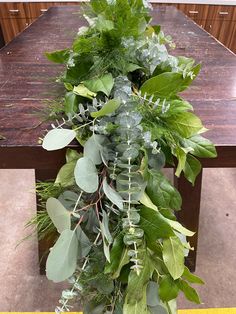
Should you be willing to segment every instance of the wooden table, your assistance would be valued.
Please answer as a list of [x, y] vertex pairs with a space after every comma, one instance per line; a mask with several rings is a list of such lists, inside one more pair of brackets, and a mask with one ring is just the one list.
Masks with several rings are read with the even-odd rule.
[[[38, 143], [38, 137], [43, 136], [46, 128], [50, 128], [48, 122], [36, 127], [41, 119], [34, 113], [44, 107], [46, 99], [54, 98], [62, 92], [61, 87], [54, 83], [56, 75], [61, 71], [61, 66], [50, 63], [43, 55], [45, 51], [59, 50], [70, 46], [73, 37], [84, 21], [75, 13], [79, 7], [53, 7], [8, 45], [0, 51], [0, 134], [7, 139], [0, 140], [0, 168], [35, 169], [36, 173], [36, 179], [43, 180], [55, 177], [57, 170], [65, 161], [65, 150], [50, 152], [45, 151]], [[198, 61], [203, 64], [201, 73], [190, 89], [183, 94], [194, 106], [195, 111], [200, 117], [206, 127], [211, 130], [205, 135], [216, 144], [218, 155], [217, 159], [210, 159], [202, 160], [203, 167], [236, 167], [236, 56], [227, 49], [189, 19], [172, 7], [162, 7], [153, 12], [154, 22], [160, 24], [166, 34], [171, 34], [177, 46], [174, 54], [194, 57]], [[198, 227], [202, 176], [200, 175], [197, 180], [194, 188], [182, 177], [175, 181], [183, 197], [183, 209], [178, 215], [183, 224], [192, 230], [197, 231]], [[190, 253], [188, 261], [190, 268], [194, 270], [196, 261], [197, 233], [191, 240], [191, 244], [195, 247], [195, 251]], [[40, 255], [42, 253], [42, 242], [39, 246]]]

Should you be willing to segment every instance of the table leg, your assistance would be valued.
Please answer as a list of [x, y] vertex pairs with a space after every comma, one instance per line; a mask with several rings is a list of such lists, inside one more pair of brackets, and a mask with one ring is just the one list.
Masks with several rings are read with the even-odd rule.
[[[45, 269], [46, 261], [49, 250], [53, 245], [53, 238], [47, 239], [46, 237], [45, 239], [39, 240], [38, 243], [38, 250], [39, 260], [40, 274], [45, 274]], [[35, 176], [36, 182], [40, 181], [44, 181], [52, 179], [55, 179], [58, 172], [58, 169], [53, 169], [47, 170], [43, 169], [36, 169], [35, 172]], [[37, 196], [37, 211], [41, 210], [39, 198]]]
[[175, 185], [182, 197], [183, 202], [182, 203], [182, 210], [177, 213], [178, 220], [187, 228], [195, 232], [196, 232], [194, 236], [189, 238], [190, 243], [193, 248], [194, 246], [194, 251], [190, 251], [188, 256], [186, 260], [186, 264], [193, 273], [195, 271], [197, 254], [198, 234], [199, 221], [200, 207], [201, 194], [202, 176], [202, 170], [196, 179], [194, 187], [187, 181], [183, 175], [180, 176], [180, 178], [175, 177]]

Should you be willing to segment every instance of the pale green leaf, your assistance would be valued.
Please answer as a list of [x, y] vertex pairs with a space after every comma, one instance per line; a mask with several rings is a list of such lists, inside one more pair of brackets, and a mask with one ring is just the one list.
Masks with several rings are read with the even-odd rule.
[[76, 232], [71, 230], [64, 230], [61, 234], [56, 243], [50, 251], [47, 261], [46, 266], [46, 274], [48, 279], [53, 281], [57, 283], [65, 280], [69, 278], [75, 271], [77, 265], [78, 249], [78, 241], [76, 236]]
[[46, 208], [47, 212], [58, 232], [61, 233], [65, 230], [71, 228], [71, 215], [69, 211], [55, 198], [51, 197], [47, 200], [46, 204]]
[[67, 62], [69, 58], [70, 53], [69, 49], [63, 49], [65, 50], [61, 50], [50, 52], [46, 52], [45, 54], [48, 60], [52, 61], [53, 62], [62, 64]]
[[190, 237], [194, 235], [196, 233], [194, 232], [193, 232], [184, 227], [177, 221], [176, 221], [163, 217], [168, 223], [172, 228], [184, 235]]
[[83, 157], [78, 160], [75, 167], [74, 174], [76, 182], [77, 185], [83, 190], [88, 193], [94, 193], [98, 188], [98, 183], [99, 185], [98, 179], [98, 175], [96, 167], [91, 159], [87, 158], [88, 157]]
[[102, 92], [107, 96], [109, 96], [111, 91], [114, 84], [114, 80], [111, 74], [110, 73], [102, 76], [102, 77], [90, 79], [83, 82], [84, 86], [88, 88], [91, 91], [96, 93], [98, 92]]
[[163, 260], [173, 279], [175, 280], [181, 277], [184, 271], [184, 248], [181, 242], [177, 236], [174, 236], [163, 240]]
[[61, 149], [65, 147], [70, 144], [72, 140], [76, 137], [76, 133], [74, 130], [66, 129], [55, 129], [57, 128], [50, 130], [44, 138], [43, 142], [42, 147], [47, 150], [50, 151]]
[[108, 199], [120, 209], [123, 210], [123, 200], [121, 196], [120, 196], [118, 192], [117, 192], [107, 184], [107, 182], [106, 177], [103, 181], [103, 189], [105, 194]]
[[148, 285], [147, 286], [147, 305], [153, 307], [159, 305], [160, 301], [158, 293], [158, 290], [159, 288], [157, 283], [153, 281], [149, 281]]
[[175, 174], [178, 178], [179, 177], [182, 171], [185, 167], [186, 159], [186, 151], [180, 147], [176, 147], [175, 150], [174, 154], [177, 158], [178, 159], [178, 163]]
[[63, 187], [73, 186], [75, 180], [74, 177], [74, 171], [77, 160], [73, 160], [69, 162], [62, 166], [57, 175], [55, 182], [55, 184], [59, 184]]
[[117, 99], [113, 99], [111, 100], [110, 100], [106, 103], [104, 105], [100, 110], [96, 112], [92, 112], [91, 115], [94, 118], [96, 118], [113, 113], [120, 105], [121, 104], [119, 100]]
[[93, 99], [96, 95], [97, 94], [93, 92], [86, 87], [82, 84], [77, 85], [79, 86], [74, 86], [73, 90], [73, 94], [74, 92], [75, 94], [86, 98]]
[[103, 146], [102, 145], [105, 139], [105, 137], [101, 135], [99, 135], [93, 134], [86, 142], [84, 145], [84, 157], [87, 157], [93, 161], [95, 165], [97, 165], [101, 164], [102, 160], [101, 155], [101, 151], [103, 150]]
[[140, 199], [140, 203], [144, 205], [149, 208], [154, 209], [152, 210], [158, 211], [158, 210], [157, 206], [153, 204], [153, 203], [149, 197], [145, 191]]

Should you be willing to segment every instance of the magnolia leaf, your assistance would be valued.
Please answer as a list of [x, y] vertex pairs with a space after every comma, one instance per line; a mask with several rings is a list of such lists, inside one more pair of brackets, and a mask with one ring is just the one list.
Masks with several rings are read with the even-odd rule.
[[174, 280], [175, 280], [181, 277], [184, 271], [184, 248], [181, 242], [177, 236], [174, 236], [163, 240], [163, 260], [169, 272]]
[[72, 161], [77, 160], [82, 157], [82, 154], [77, 152], [76, 150], [68, 148], [66, 152], [66, 162], [68, 163]]
[[186, 179], [194, 185], [195, 181], [196, 178], [201, 171], [202, 167], [200, 161], [194, 157], [190, 155], [187, 155], [187, 156], [184, 168], [183, 170], [185, 175]]
[[142, 67], [136, 64], [130, 63], [129, 63], [126, 68], [127, 73], [130, 72], [136, 71], [138, 69], [142, 69]]
[[43, 142], [42, 147], [47, 150], [50, 151], [61, 149], [65, 147], [70, 144], [72, 140], [76, 137], [76, 133], [74, 130], [66, 129], [59, 129], [55, 128], [55, 129], [50, 130], [44, 138]]
[[194, 235], [196, 233], [194, 232], [193, 232], [184, 227], [177, 221], [176, 221], [163, 217], [163, 219], [165, 219], [172, 228], [184, 235], [190, 237]]
[[72, 91], [65, 93], [64, 110], [66, 114], [67, 114], [70, 119], [74, 113], [77, 112], [78, 106], [78, 96], [74, 93]]
[[109, 73], [110, 74], [105, 74], [105, 75], [99, 78], [94, 78], [83, 82], [84, 86], [88, 88], [91, 91], [96, 93], [98, 92], [102, 92], [107, 96], [109, 96], [111, 91], [114, 84], [114, 80], [111, 74]]
[[140, 223], [140, 227], [144, 230], [146, 238], [147, 238], [147, 243], [149, 246], [149, 242], [155, 242], [157, 239], [162, 238], [166, 238], [174, 235], [174, 233], [171, 227], [160, 213], [150, 208], [146, 207], [142, 207], [140, 210], [140, 217], [141, 215]]
[[151, 170], [149, 173], [148, 183], [147, 184], [146, 191], [148, 195], [152, 201], [157, 207], [174, 209], [179, 210], [181, 207], [182, 201], [180, 193], [178, 192], [176, 188], [171, 185], [171, 184], [160, 171]]
[[78, 241], [76, 236], [76, 232], [71, 230], [64, 230], [53, 247], [50, 251], [46, 264], [46, 274], [48, 279], [53, 281], [57, 283], [65, 280], [69, 278], [75, 271], [77, 265], [78, 249]]
[[182, 277], [188, 281], [188, 282], [196, 284], [204, 284], [204, 281], [202, 279], [195, 275], [191, 273], [187, 267], [185, 265], [184, 270]]
[[86, 87], [82, 84], [77, 85], [79, 86], [74, 86], [73, 90], [73, 94], [74, 92], [75, 94], [86, 98], [93, 99], [96, 95], [97, 94], [93, 92]]
[[52, 52], [46, 52], [45, 54], [48, 60], [52, 61], [53, 62], [62, 64], [67, 62], [69, 58], [70, 53], [69, 49], [63, 49], [65, 50], [60, 50]]
[[186, 159], [186, 152], [183, 148], [179, 147], [176, 147], [174, 154], [177, 158], [178, 159], [178, 163], [175, 174], [178, 178], [179, 177], [182, 171], [185, 167]]
[[76, 232], [76, 233], [78, 240], [78, 258], [80, 259], [86, 257], [91, 249], [92, 245], [90, 241], [86, 235], [83, 231], [80, 226], [78, 226]]
[[176, 298], [178, 295], [179, 289], [177, 285], [173, 279], [170, 275], [166, 275], [161, 278], [159, 289], [159, 295], [162, 301], [169, 301]]
[[105, 194], [107, 198], [121, 210], [123, 210], [123, 200], [121, 196], [120, 196], [118, 192], [117, 192], [107, 184], [107, 182], [106, 177], [103, 181], [103, 189]]
[[113, 100], [110, 100], [106, 103], [103, 106], [100, 110], [96, 112], [92, 112], [91, 115], [94, 118], [96, 118], [113, 113], [120, 105], [120, 100], [116, 99], [111, 99]]
[[47, 212], [54, 225], [57, 229], [58, 232], [61, 233], [65, 230], [71, 228], [71, 215], [69, 211], [55, 198], [51, 197], [47, 200], [46, 205]]
[[77, 161], [74, 172], [76, 183], [81, 189], [88, 193], [94, 193], [98, 188], [99, 181], [98, 180], [98, 175], [96, 167], [91, 159], [90, 159], [86, 157], [82, 157]]
[[183, 280], [179, 280], [178, 282], [178, 286], [180, 290], [182, 290], [185, 296], [188, 300], [197, 304], [201, 304], [201, 301], [198, 294], [196, 290], [190, 286], [187, 282]]
[[215, 158], [217, 155], [216, 149], [215, 148], [211, 141], [199, 135], [196, 135], [184, 140], [183, 141], [183, 145], [186, 147], [190, 147], [194, 150], [190, 152], [193, 155], [202, 158]]
[[147, 310], [146, 297], [146, 292], [144, 291], [140, 300], [136, 301], [135, 302], [131, 304], [127, 302], [124, 303], [123, 310], [122, 314], [148, 314]]
[[153, 307], [159, 305], [160, 301], [158, 293], [158, 290], [159, 288], [157, 283], [153, 281], [149, 281], [148, 285], [147, 286], [147, 305]]
[[182, 137], [187, 138], [197, 134], [202, 131], [203, 127], [201, 120], [195, 115], [193, 113], [189, 112], [183, 112], [171, 116], [164, 119], [170, 129], [175, 131], [179, 133]]
[[102, 160], [101, 155], [101, 151], [103, 150], [103, 146], [102, 145], [105, 139], [105, 137], [106, 136], [93, 134], [86, 142], [84, 145], [84, 157], [87, 157], [93, 161], [95, 165], [97, 165], [101, 164]]
[[95, 26], [100, 32], [104, 32], [111, 31], [113, 28], [114, 30], [114, 24], [112, 20], [109, 20], [105, 19], [105, 17], [101, 14], [99, 14], [96, 20], [96, 22]]
[[73, 186], [75, 180], [74, 177], [74, 171], [77, 160], [73, 160], [69, 162], [62, 166], [57, 175], [55, 182], [55, 184], [59, 184], [63, 187]]

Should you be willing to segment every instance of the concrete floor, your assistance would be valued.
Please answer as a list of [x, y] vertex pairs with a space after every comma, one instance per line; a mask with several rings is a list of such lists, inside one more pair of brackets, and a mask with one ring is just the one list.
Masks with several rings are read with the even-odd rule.
[[[39, 276], [38, 269], [37, 240], [35, 237], [15, 248], [16, 244], [27, 234], [23, 226], [35, 212], [34, 177], [34, 172], [30, 170], [0, 170], [0, 289], [0, 311], [53, 311], [60, 296], [62, 285], [49, 282], [44, 276]], [[206, 284], [198, 289], [202, 297], [203, 305], [197, 306], [184, 300], [181, 295], [179, 299], [179, 308], [187, 308], [236, 307], [236, 217], [235, 213], [236, 207], [236, 169], [208, 169], [204, 171], [199, 238], [199, 247], [196, 273], [205, 279]]]

